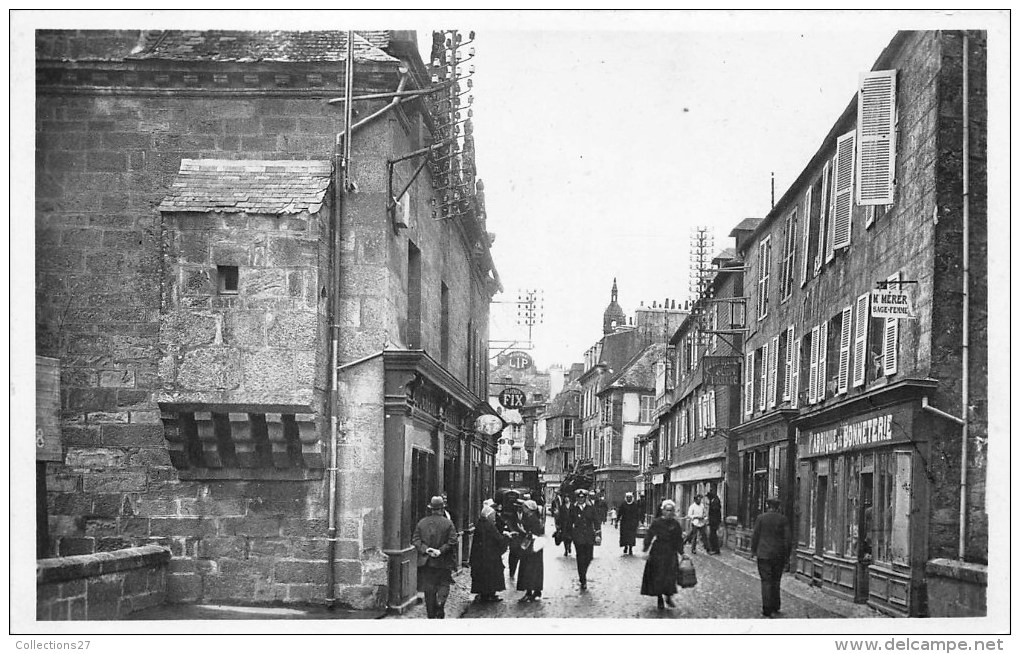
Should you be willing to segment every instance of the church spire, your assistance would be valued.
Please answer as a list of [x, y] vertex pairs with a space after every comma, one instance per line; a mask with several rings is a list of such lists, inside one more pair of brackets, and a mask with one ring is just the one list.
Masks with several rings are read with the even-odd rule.
[[618, 292], [617, 285], [617, 281], [615, 277], [614, 277], [612, 289], [611, 294], [611, 302], [617, 302]]
[[604, 312], [603, 333], [608, 334], [613, 332], [618, 328], [626, 325], [627, 318], [623, 310], [617, 302], [618, 292], [616, 278], [614, 278], [611, 294], [611, 301]]

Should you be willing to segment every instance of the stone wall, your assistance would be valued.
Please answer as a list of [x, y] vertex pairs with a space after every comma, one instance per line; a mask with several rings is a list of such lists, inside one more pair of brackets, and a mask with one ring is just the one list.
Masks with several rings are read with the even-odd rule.
[[154, 545], [149, 545], [110, 552], [40, 560], [37, 565], [36, 583], [37, 603], [37, 620], [113, 620], [122, 619], [134, 612], [164, 603], [167, 598], [167, 566], [171, 556], [168, 549]]
[[935, 559], [927, 562], [925, 572], [927, 581], [928, 617], [982, 617], [987, 615], [987, 566], [946, 559]]

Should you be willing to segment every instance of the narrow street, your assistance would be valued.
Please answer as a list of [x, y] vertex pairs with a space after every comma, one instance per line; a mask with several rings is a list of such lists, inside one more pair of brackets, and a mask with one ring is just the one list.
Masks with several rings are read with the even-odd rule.
[[[504, 601], [496, 603], [479, 603], [467, 592], [470, 587], [470, 570], [464, 570], [458, 576], [447, 607], [448, 617], [492, 619], [521, 618], [562, 619], [604, 618], [699, 619], [761, 619], [760, 586], [755, 563], [725, 549], [717, 556], [705, 554], [701, 547], [692, 558], [697, 569], [698, 585], [691, 589], [679, 589], [675, 598], [676, 608], [657, 609], [655, 598], [640, 595], [641, 578], [645, 562], [639, 541], [633, 556], [624, 556], [618, 545], [619, 531], [607, 522], [603, 527], [603, 545], [595, 548], [595, 556], [588, 573], [588, 591], [581, 592], [577, 579], [575, 556], [564, 557], [562, 546], [555, 546], [551, 539], [553, 525], [550, 517], [547, 521], [548, 544], [544, 559], [544, 588], [541, 600], [529, 603], [518, 603], [524, 592], [515, 591], [513, 581], [507, 581], [507, 590], [500, 594]], [[883, 615], [868, 607], [843, 600], [784, 575], [782, 583], [782, 613], [773, 619], [838, 618], [879, 618]], [[424, 606], [419, 604], [401, 618], [424, 618]]]

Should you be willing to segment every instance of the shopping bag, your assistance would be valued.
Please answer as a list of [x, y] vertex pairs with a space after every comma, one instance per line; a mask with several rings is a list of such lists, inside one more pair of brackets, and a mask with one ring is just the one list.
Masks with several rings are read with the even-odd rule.
[[562, 536], [560, 531], [556, 530], [553, 535], [554, 542], [558, 547], [562, 542]]
[[692, 560], [687, 555], [683, 555], [678, 567], [678, 583], [681, 588], [689, 588], [694, 587], [697, 583], [696, 571]]
[[527, 534], [520, 540], [519, 545], [519, 549], [524, 552], [532, 551], [533, 541], [534, 543], [534, 538], [531, 534]]
[[536, 553], [541, 552], [545, 545], [545, 538], [542, 536], [535, 536], [532, 541], [531, 552]]

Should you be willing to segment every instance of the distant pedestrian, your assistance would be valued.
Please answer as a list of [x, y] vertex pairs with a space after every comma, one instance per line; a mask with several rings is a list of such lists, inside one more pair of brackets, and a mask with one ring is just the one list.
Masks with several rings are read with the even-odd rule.
[[607, 520], [608, 510], [608, 505], [604, 496], [600, 495], [595, 502], [595, 504], [599, 520], [601, 524], [605, 524]]
[[496, 511], [490, 506], [484, 506], [476, 525], [469, 559], [471, 567], [471, 592], [477, 594], [480, 602], [497, 602], [503, 600], [496, 594], [506, 588], [503, 573], [504, 567], [502, 556], [509, 543], [509, 534], [497, 532], [495, 521]]
[[533, 500], [527, 500], [523, 502], [521, 523], [524, 533], [523, 543], [531, 543], [531, 547], [521, 547], [519, 573], [516, 584], [516, 589], [525, 591], [525, 595], [519, 600], [526, 603], [541, 598], [543, 587], [544, 574], [543, 547], [537, 544], [544, 538], [545, 529], [544, 521], [540, 515], [537, 503]]
[[617, 509], [614, 507], [609, 509], [609, 518], [610, 522], [614, 528], [617, 527]]
[[722, 507], [720, 499], [713, 486], [706, 495], [707, 503], [708, 531], [708, 548], [709, 554], [720, 554], [720, 547], [718, 531], [722, 521]]
[[560, 499], [555, 518], [555, 523], [560, 541], [564, 548], [564, 556], [570, 556], [572, 543], [573, 540], [571, 522], [571, 508], [573, 505], [569, 494], [564, 494]]
[[637, 528], [641, 520], [642, 510], [638, 504], [634, 500], [633, 493], [627, 492], [624, 501], [619, 507], [617, 511], [617, 517], [619, 525], [620, 535], [619, 545], [623, 548], [625, 555], [633, 555], [633, 548], [636, 543]]
[[791, 542], [790, 525], [785, 516], [779, 512], [780, 502], [777, 498], [769, 498], [766, 503], [766, 512], [758, 516], [753, 527], [750, 549], [752, 556], [757, 558], [757, 564], [761, 580], [762, 610], [763, 617], [770, 617], [781, 610], [781, 598], [780, 587], [781, 577], [789, 559]]
[[581, 590], [587, 590], [587, 572], [593, 557], [594, 547], [601, 544], [601, 522], [594, 504], [589, 500], [588, 491], [579, 488], [576, 492], [576, 503], [571, 507], [570, 520], [570, 529], [577, 555], [577, 569]]
[[445, 515], [445, 504], [441, 496], [433, 496], [429, 505], [430, 514], [420, 520], [415, 528], [410, 542], [419, 554], [418, 575], [418, 590], [424, 592], [427, 616], [430, 619], [441, 619], [445, 617], [445, 605], [452, 583], [452, 572], [456, 567], [456, 550], [458, 542], [457, 532], [452, 522]]
[[705, 530], [707, 522], [707, 512], [702, 502], [702, 495], [696, 494], [692, 503], [689, 507], [687, 513], [687, 517], [690, 522], [690, 530], [684, 542], [691, 544], [691, 554], [696, 553], [697, 543], [699, 536], [706, 551], [710, 550]]
[[675, 517], [675, 504], [670, 500], [664, 500], [660, 508], [660, 517], [655, 518], [649, 527], [644, 539], [643, 552], [649, 552], [642, 577], [641, 595], [656, 596], [658, 609], [663, 609], [667, 603], [671, 607], [675, 607], [672, 597], [677, 591], [677, 581], [679, 566], [678, 555], [683, 552], [684, 540], [682, 527]]

